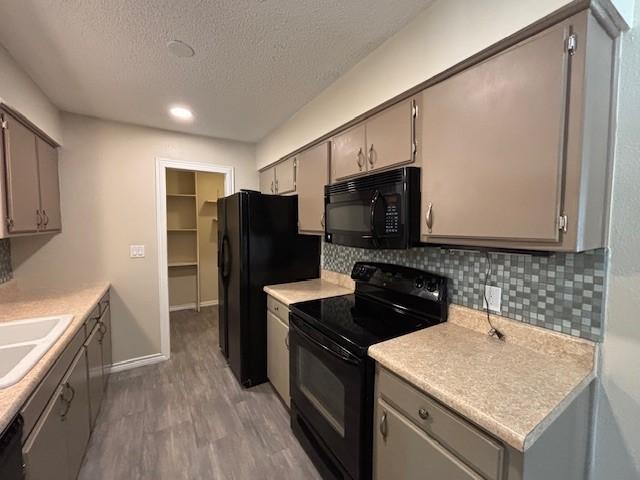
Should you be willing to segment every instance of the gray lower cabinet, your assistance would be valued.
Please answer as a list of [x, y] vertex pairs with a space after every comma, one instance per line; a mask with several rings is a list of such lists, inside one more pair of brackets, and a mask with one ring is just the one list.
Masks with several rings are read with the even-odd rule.
[[89, 399], [91, 426], [93, 430], [100, 408], [104, 392], [104, 388], [102, 350], [102, 346], [100, 342], [100, 329], [97, 325], [90, 334], [85, 344], [88, 370], [89, 394]]
[[26, 471], [26, 479], [31, 480], [69, 480], [69, 464], [67, 458], [67, 447], [64, 441], [65, 435], [65, 427], [62, 416], [65, 406], [63, 400], [63, 387], [59, 386], [51, 398], [35, 427], [23, 447], [23, 454]]
[[378, 480], [388, 479], [421, 480], [426, 478], [456, 480], [481, 480], [482, 478], [397, 411], [381, 400], [378, 400], [377, 410], [380, 419], [376, 437], [376, 447], [374, 468], [375, 472], [374, 478]]
[[446, 479], [451, 480], [583, 480], [587, 475], [592, 387], [584, 390], [526, 451], [522, 452], [494, 437], [399, 377], [378, 365], [376, 369], [374, 420], [374, 480]]
[[89, 410], [89, 398], [87, 382], [87, 363], [83, 349], [77, 355], [62, 383], [63, 392], [62, 401], [64, 405], [62, 417], [64, 436], [67, 447], [68, 467], [70, 480], [76, 478], [79, 472], [90, 435]]
[[24, 419], [23, 453], [27, 480], [74, 480], [78, 475], [90, 436], [94, 426], [106, 386], [107, 372], [111, 362], [111, 329], [109, 299], [108, 292], [95, 308], [55, 362], [47, 374], [24, 404], [20, 412]]
[[289, 330], [288, 317], [289, 311], [286, 306], [269, 295], [267, 298], [267, 375], [272, 385], [285, 404], [289, 407], [290, 403], [289, 374]]
[[112, 344], [111, 321], [111, 312], [109, 304], [107, 303], [104, 311], [98, 322], [98, 326], [100, 334], [99, 338], [99, 342], [101, 345], [102, 359], [103, 381], [104, 388], [106, 389], [108, 381], [110, 368], [112, 364]]

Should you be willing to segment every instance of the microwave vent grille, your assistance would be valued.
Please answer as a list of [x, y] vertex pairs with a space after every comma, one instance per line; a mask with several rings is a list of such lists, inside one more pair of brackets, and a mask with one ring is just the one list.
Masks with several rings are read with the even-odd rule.
[[396, 183], [404, 181], [406, 168], [402, 168], [363, 177], [331, 185], [325, 186], [325, 194], [332, 194], [367, 190], [386, 185], [392, 183]]

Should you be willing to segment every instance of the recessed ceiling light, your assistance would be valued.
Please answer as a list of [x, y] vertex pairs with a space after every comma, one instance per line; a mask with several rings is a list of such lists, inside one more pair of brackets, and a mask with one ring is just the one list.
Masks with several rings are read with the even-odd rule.
[[193, 48], [189, 45], [179, 40], [172, 40], [167, 43], [167, 47], [170, 53], [176, 56], [181, 58], [190, 57], [194, 56], [195, 52]]
[[174, 106], [169, 109], [170, 114], [175, 118], [182, 121], [189, 121], [193, 119], [193, 114], [190, 109], [182, 106]]

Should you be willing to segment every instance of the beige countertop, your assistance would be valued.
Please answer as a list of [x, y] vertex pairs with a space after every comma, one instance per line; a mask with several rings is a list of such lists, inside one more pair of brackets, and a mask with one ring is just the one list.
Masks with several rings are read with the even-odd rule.
[[0, 322], [36, 317], [63, 314], [70, 314], [74, 316], [70, 324], [57, 341], [29, 372], [17, 383], [11, 386], [0, 390], [0, 430], [1, 432], [18, 412], [66, 346], [83, 324], [86, 318], [109, 288], [109, 283], [102, 283], [74, 288], [24, 289], [19, 288], [13, 280], [5, 285], [0, 286]]
[[264, 291], [269, 295], [287, 305], [300, 302], [348, 294], [353, 293], [353, 290], [349, 289], [327, 280], [323, 279], [313, 279], [304, 281], [275, 285], [264, 286]]
[[482, 319], [468, 309], [452, 306], [449, 322], [374, 345], [369, 348], [369, 355], [381, 365], [505, 442], [520, 451], [525, 451], [595, 377], [594, 362], [596, 344], [594, 343], [496, 317], [493, 324], [507, 335], [504, 342], [487, 335], [486, 318]]

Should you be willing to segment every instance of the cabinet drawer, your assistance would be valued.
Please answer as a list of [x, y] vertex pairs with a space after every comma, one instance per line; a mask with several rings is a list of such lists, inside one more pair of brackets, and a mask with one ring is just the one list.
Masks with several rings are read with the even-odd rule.
[[486, 479], [497, 480], [502, 479], [504, 449], [502, 445], [432, 399], [389, 372], [379, 368], [377, 381], [380, 395], [383, 399], [396, 408], [421, 428], [483, 475]]
[[24, 420], [23, 439], [26, 439], [36, 423], [73, 360], [82, 347], [85, 340], [85, 333], [83, 328], [80, 328], [46, 375], [26, 402], [21, 411]]
[[267, 298], [267, 308], [283, 322], [288, 326], [289, 324], [289, 310], [287, 306], [281, 302], [272, 297], [268, 295]]

